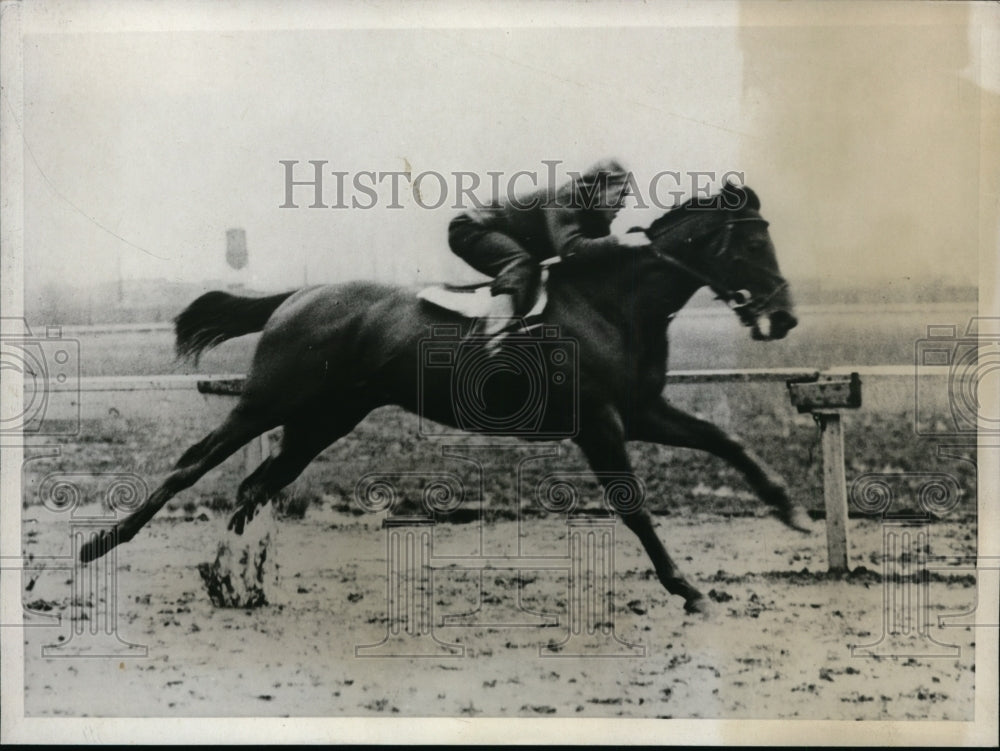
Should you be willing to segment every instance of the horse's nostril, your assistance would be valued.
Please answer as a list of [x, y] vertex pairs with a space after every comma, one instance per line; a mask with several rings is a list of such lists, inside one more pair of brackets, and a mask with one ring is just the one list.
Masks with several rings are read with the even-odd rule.
[[777, 336], [782, 336], [797, 325], [798, 321], [796, 317], [788, 311], [782, 310], [778, 310], [769, 315], [772, 331]]

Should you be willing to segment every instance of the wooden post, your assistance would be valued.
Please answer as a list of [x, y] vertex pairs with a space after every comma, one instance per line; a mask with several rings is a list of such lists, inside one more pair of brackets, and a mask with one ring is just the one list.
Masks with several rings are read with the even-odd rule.
[[847, 530], [848, 511], [844, 459], [844, 442], [840, 413], [835, 410], [817, 410], [813, 413], [820, 427], [822, 454], [824, 493], [828, 550], [828, 571], [848, 571], [848, 553]]
[[810, 412], [820, 428], [821, 437], [824, 493], [828, 549], [828, 571], [833, 572], [848, 572], [847, 522], [848, 518], [844, 455], [844, 443], [840, 409], [856, 409], [861, 407], [861, 379], [856, 371], [848, 375], [817, 373], [813, 376], [792, 379], [786, 382], [792, 402], [800, 413]]

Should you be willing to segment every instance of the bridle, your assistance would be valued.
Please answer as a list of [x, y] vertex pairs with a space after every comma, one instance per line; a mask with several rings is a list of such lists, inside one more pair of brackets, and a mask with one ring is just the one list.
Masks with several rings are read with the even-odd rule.
[[[710, 255], [716, 258], [726, 257], [732, 262], [742, 263], [753, 268], [756, 273], [769, 277], [777, 283], [766, 295], [755, 298], [749, 290], [743, 289], [735, 290], [718, 280], [684, 262], [653, 245], [653, 251], [658, 259], [682, 271], [700, 281], [707, 286], [736, 313], [743, 319], [747, 320], [755, 318], [764, 310], [772, 299], [788, 287], [788, 283], [778, 274], [751, 262], [743, 255], [731, 255], [729, 251], [734, 225], [745, 223], [762, 223], [766, 227], [769, 223], [756, 213], [752, 215], [729, 219], [720, 226], [725, 231], [717, 244], [717, 250]], [[646, 233], [651, 239], [659, 239], [680, 229], [700, 217], [690, 217], [673, 226], [655, 234]], [[691, 244], [696, 240], [717, 231], [720, 227], [714, 227], [689, 235], [682, 241], [686, 244]]]

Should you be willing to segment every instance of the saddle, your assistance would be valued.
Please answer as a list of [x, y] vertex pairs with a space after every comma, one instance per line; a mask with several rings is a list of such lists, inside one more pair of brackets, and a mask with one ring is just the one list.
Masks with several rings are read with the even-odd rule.
[[[488, 319], [506, 316], [496, 306], [496, 298], [491, 293], [489, 281], [476, 284], [466, 285], [435, 285], [420, 290], [417, 294], [418, 298], [430, 304], [469, 319], [478, 319], [479, 324], [474, 327], [473, 333], [480, 332]], [[519, 325], [526, 330], [539, 325], [541, 315], [547, 304], [546, 286], [548, 277], [547, 269], [543, 267], [541, 278], [535, 303], [523, 319], [519, 318], [512, 319], [509, 328], [515, 328]]]

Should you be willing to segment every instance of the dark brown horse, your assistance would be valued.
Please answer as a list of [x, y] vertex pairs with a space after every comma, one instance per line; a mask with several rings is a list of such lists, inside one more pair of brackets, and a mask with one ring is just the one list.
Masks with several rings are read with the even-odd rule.
[[[561, 340], [573, 342], [577, 361], [542, 400], [542, 413], [527, 432], [522, 425], [484, 419], [478, 423], [456, 405], [454, 369], [426, 360], [435, 325], [464, 323], [460, 317], [419, 300], [411, 289], [364, 282], [315, 287], [255, 300], [213, 291], [194, 301], [176, 320], [178, 354], [194, 356], [225, 339], [263, 330], [240, 400], [221, 426], [186, 451], [160, 487], [134, 513], [83, 546], [80, 559], [86, 562], [131, 539], [172, 496], [188, 487], [255, 437], [283, 425], [282, 447], [241, 483], [230, 527], [239, 534], [258, 508], [299, 475], [322, 450], [348, 433], [374, 408], [392, 404], [417, 413], [426, 419], [482, 432], [534, 438], [570, 437], [579, 445], [602, 485], [634, 477], [626, 452], [627, 440], [706, 450], [732, 463], [785, 524], [806, 531], [809, 517], [789, 496], [784, 482], [743, 444], [714, 425], [677, 410], [663, 398], [668, 353], [666, 332], [670, 320], [698, 289], [706, 285], [731, 305], [756, 339], [781, 339], [796, 323], [787, 286], [780, 273], [759, 201], [750, 189], [729, 185], [710, 199], [693, 200], [665, 214], [646, 230], [651, 246], [617, 249], [599, 257], [565, 260], [550, 269], [544, 322]], [[679, 572], [655, 532], [649, 511], [639, 502], [617, 509], [628, 527], [639, 537], [665, 589], [684, 598], [687, 611], [703, 610], [706, 600]], [[515, 398], [500, 388], [483, 397], [497, 416], [516, 414]], [[511, 338], [500, 350], [533, 340], [525, 336]]]

